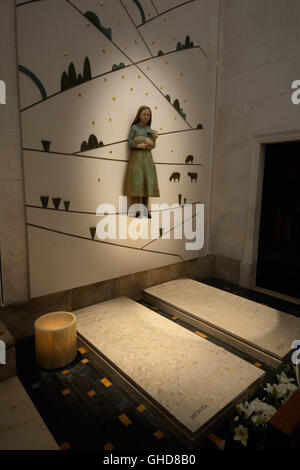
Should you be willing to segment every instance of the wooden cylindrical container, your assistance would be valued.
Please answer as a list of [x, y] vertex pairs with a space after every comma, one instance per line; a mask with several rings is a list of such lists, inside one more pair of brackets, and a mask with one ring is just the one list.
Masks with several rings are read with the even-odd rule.
[[35, 338], [36, 361], [40, 367], [47, 369], [54, 369], [63, 367], [70, 363], [76, 358], [77, 352], [76, 323], [76, 316], [70, 312], [54, 312], [42, 316], [37, 319], [34, 324]]

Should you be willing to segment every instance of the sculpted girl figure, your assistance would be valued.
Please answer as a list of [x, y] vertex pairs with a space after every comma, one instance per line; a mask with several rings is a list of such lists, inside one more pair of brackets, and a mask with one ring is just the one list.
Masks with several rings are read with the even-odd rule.
[[[150, 108], [146, 106], [141, 106], [138, 110], [135, 118], [131, 126], [128, 141], [131, 151], [130, 158], [128, 164], [125, 182], [125, 195], [132, 197], [135, 204], [144, 204], [148, 208], [148, 203], [149, 197], [160, 197], [156, 170], [151, 151], [156, 145], [156, 140], [158, 137], [158, 132], [151, 129], [152, 113]], [[140, 211], [136, 211], [136, 217], [140, 217]], [[148, 211], [148, 218], [151, 218], [151, 214]]]

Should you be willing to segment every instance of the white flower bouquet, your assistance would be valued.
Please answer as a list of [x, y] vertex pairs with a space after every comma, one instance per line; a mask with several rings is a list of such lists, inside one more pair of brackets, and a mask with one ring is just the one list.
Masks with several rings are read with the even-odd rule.
[[226, 448], [230, 447], [230, 441], [233, 446], [244, 448], [249, 447], [263, 449], [265, 440], [267, 424], [270, 419], [289, 397], [297, 390], [295, 368], [291, 362], [278, 366], [269, 382], [261, 386], [256, 395], [241, 403], [236, 406], [237, 414], [232, 420], [229, 433], [226, 439]]

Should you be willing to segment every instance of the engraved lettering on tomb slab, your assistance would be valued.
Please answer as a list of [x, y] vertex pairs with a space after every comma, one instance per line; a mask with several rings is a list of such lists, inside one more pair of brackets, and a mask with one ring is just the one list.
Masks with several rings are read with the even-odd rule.
[[201, 406], [198, 410], [194, 411], [192, 415], [190, 417], [193, 421], [195, 418], [195, 417], [202, 413], [207, 407], [208, 409], [208, 406], [206, 405], [202, 405], [204, 406]]

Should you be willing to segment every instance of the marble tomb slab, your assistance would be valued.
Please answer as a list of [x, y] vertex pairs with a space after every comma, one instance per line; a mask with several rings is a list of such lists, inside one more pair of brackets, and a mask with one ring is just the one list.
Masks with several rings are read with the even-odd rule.
[[263, 378], [264, 372], [253, 365], [156, 313], [144, 306], [126, 297], [119, 297], [114, 299], [74, 311], [77, 318], [77, 329], [79, 336], [97, 352], [109, 360], [112, 366], [131, 379], [134, 385], [152, 399], [156, 408], [158, 404], [161, 411], [189, 434], [196, 433], [218, 414], [247, 390]]
[[204, 331], [267, 363], [272, 366], [278, 365], [289, 354], [293, 340], [300, 338], [300, 319], [283, 312], [210, 286], [200, 282], [189, 279], [178, 279], [144, 289], [143, 294], [144, 299], [153, 304], [158, 305], [163, 309], [181, 314], [185, 321], [198, 326]]

